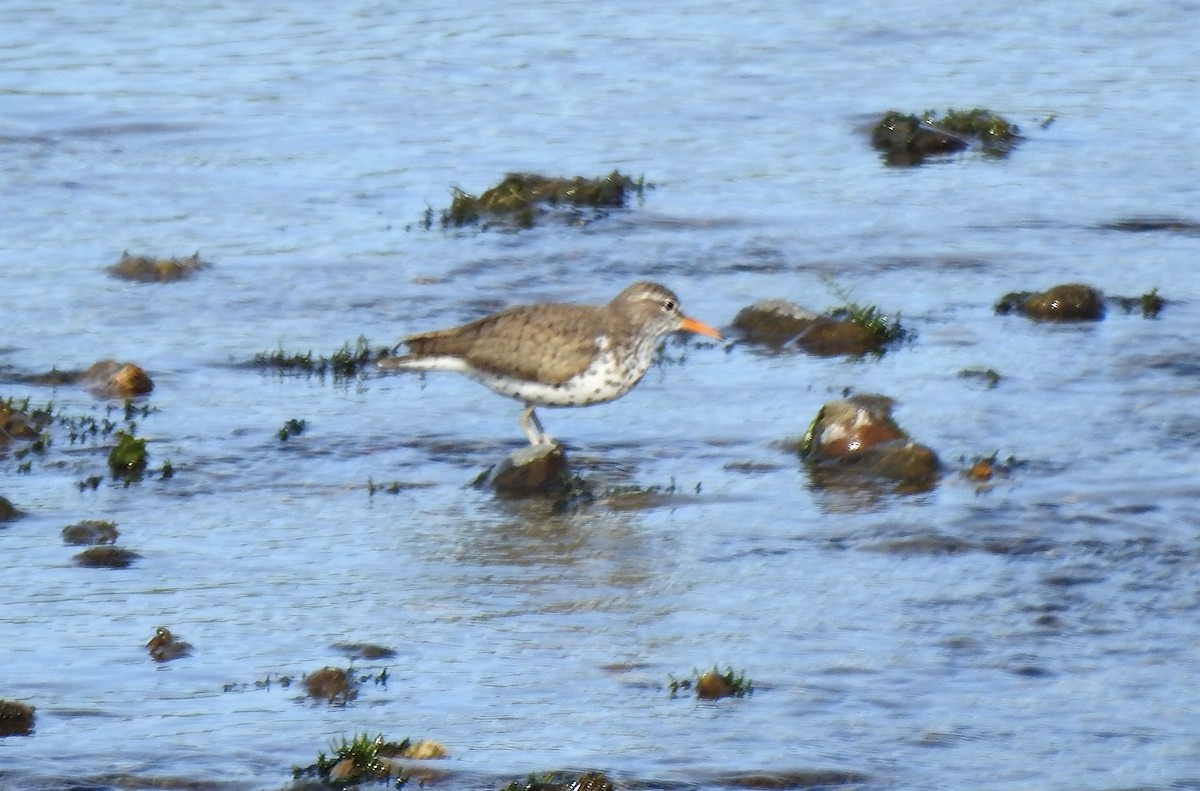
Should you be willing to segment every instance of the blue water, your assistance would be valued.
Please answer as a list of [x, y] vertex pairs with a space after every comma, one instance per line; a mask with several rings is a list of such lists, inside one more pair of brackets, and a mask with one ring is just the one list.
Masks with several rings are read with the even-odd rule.
[[[1197, 535], [1200, 524], [1200, 428], [1196, 415], [1200, 235], [1174, 232], [1122, 233], [1103, 226], [1136, 216], [1200, 220], [1193, 156], [1200, 141], [1200, 7], [1194, 3], [911, 4], [850, 2], [802, 8], [699, 2], [661, 6], [565, 3], [241, 6], [65, 3], [0, 7], [0, 317], [0, 395], [53, 402], [68, 415], [104, 415], [106, 407], [80, 388], [24, 385], [19, 374], [82, 368], [105, 356], [140, 363], [157, 383], [139, 427], [156, 466], [170, 459], [175, 478], [81, 490], [77, 482], [105, 470], [103, 445], [71, 446], [63, 436], [23, 475], [13, 454], [0, 455], [0, 493], [28, 514], [0, 528], [0, 696], [37, 706], [35, 734], [0, 739], [0, 784], [14, 788], [281, 788], [333, 740], [361, 732], [438, 740], [450, 751], [443, 787], [496, 788], [540, 770], [595, 768], [628, 785], [680, 782], [717, 788], [729, 772], [849, 771], [874, 788], [1114, 789], [1191, 787], [1200, 782]], [[371, 377], [348, 383], [265, 375], [243, 364], [267, 349], [327, 354], [361, 335], [378, 345], [523, 301], [601, 302], [643, 277], [670, 285], [693, 316], [720, 327], [755, 299], [785, 297], [818, 311], [840, 304], [837, 287], [900, 318], [916, 339], [876, 360], [819, 359], [746, 347], [677, 346], [631, 395], [606, 406], [541, 414], [584, 477], [598, 485], [661, 489], [650, 508], [615, 498], [554, 514], [547, 504], [498, 501], [468, 484], [521, 442], [517, 405], [453, 375]], [[899, 423], [950, 467], [928, 494], [818, 489], [783, 444], [847, 389], [895, 397]], [[581, 228], [553, 222], [523, 233], [424, 230], [423, 212], [447, 207], [452, 186], [479, 193], [511, 170], [598, 177], [616, 169], [655, 184], [639, 206]], [[988, 107], [1018, 123], [1026, 138], [1008, 160], [963, 157], [910, 170], [884, 167], [863, 130], [882, 111]], [[1050, 327], [991, 312], [1001, 294], [1075, 281], [1128, 297], [1158, 288], [1169, 304], [1156, 321], [1112, 311], [1100, 324]], [[354, 665], [392, 678], [344, 707], [308, 702], [299, 688], [254, 683], [349, 662], [335, 643], [379, 642], [398, 656]], [[83, 518], [112, 519], [140, 560], [124, 571], [77, 568], [59, 530]], [[214, 266], [182, 284], [130, 284], [104, 274], [123, 252], [202, 256]], [[746, 672], [754, 695], [707, 704], [667, 695], [667, 682], [716, 663]], [[1009, 476], [981, 489], [955, 474], [963, 459], [995, 452], [1022, 461]], [[192, 657], [154, 665], [143, 645], [160, 623], [195, 645]], [[956, 539], [956, 552], [904, 551], [904, 540]], [[991, 367], [1003, 377], [993, 390], [957, 373]], [[282, 444], [275, 433], [291, 417], [307, 421], [307, 432]], [[400, 493], [368, 495], [368, 482], [403, 484]]]

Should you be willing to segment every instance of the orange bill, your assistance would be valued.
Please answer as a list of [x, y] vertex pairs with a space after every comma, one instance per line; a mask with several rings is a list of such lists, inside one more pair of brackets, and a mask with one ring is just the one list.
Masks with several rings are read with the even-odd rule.
[[680, 329], [709, 337], [719, 341], [724, 341], [723, 337], [718, 331], [703, 323], [688, 317], [682, 317]]

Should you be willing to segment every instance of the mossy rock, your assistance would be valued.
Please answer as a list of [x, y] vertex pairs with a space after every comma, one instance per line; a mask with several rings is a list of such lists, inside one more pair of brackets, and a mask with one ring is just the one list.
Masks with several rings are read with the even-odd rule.
[[884, 153], [886, 164], [898, 166], [918, 165], [934, 157], [943, 157], [973, 148], [990, 157], [1006, 157], [1021, 139], [1018, 126], [986, 109], [976, 108], [969, 110], [948, 110], [943, 116], [930, 109], [920, 114], [907, 114], [896, 111], [887, 111], [871, 128], [871, 142], [874, 147]]
[[74, 560], [76, 565], [86, 568], [98, 568], [121, 569], [129, 567], [133, 562], [141, 557], [138, 553], [118, 547], [105, 545], [91, 547], [75, 555]]
[[151, 256], [135, 255], [124, 252], [118, 262], [107, 269], [109, 274], [119, 279], [137, 282], [153, 282], [162, 283], [173, 282], [189, 278], [212, 265], [200, 259], [198, 252], [188, 257], [156, 258]]
[[62, 528], [62, 537], [65, 544], [72, 545], [95, 545], [114, 544], [119, 534], [114, 523], [110, 521], [96, 520], [84, 520]]
[[147, 465], [148, 457], [144, 439], [135, 437], [122, 430], [116, 432], [117, 443], [110, 451], [108, 458], [108, 464], [114, 475], [134, 478], [140, 476]]
[[731, 324], [744, 341], [778, 347], [793, 343], [808, 353], [819, 356], [859, 356], [869, 353], [882, 353], [888, 344], [907, 339], [910, 335], [898, 322], [891, 320], [874, 306], [862, 306], [850, 303], [821, 316], [791, 301], [780, 299], [759, 300], [740, 310]]
[[30, 735], [34, 728], [34, 707], [19, 701], [0, 699], [0, 737], [20, 735]]
[[518, 228], [530, 228], [551, 209], [556, 207], [577, 210], [591, 210], [597, 217], [604, 209], [623, 208], [631, 195], [643, 195], [646, 187], [644, 179], [635, 180], [615, 170], [605, 177], [589, 179], [579, 176], [573, 178], [551, 177], [527, 173], [510, 173], [498, 184], [476, 196], [454, 187], [451, 206], [442, 213], [441, 225], [458, 227], [483, 223], [496, 222]]
[[1084, 284], [1070, 283], [1052, 287], [1043, 292], [1016, 292], [1004, 295], [995, 306], [995, 312], [999, 314], [1018, 312], [1032, 319], [1044, 321], [1092, 321], [1102, 319], [1105, 313], [1104, 296], [1099, 290]]
[[342, 669], [327, 666], [304, 677], [303, 681], [306, 692], [311, 697], [325, 700], [331, 704], [340, 698], [343, 704], [356, 697], [357, 693], [357, 684], [353, 676]]

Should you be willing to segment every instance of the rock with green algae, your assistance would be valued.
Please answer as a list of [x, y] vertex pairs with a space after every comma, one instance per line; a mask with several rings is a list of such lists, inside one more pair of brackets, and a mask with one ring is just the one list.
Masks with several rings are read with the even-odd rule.
[[970, 110], [948, 110], [944, 115], [930, 109], [918, 114], [907, 114], [896, 111], [887, 111], [871, 128], [871, 144], [883, 153], [887, 164], [897, 166], [919, 165], [931, 158], [962, 152], [974, 147], [988, 157], [1006, 157], [1021, 139], [1018, 126], [986, 109], [975, 108]]
[[76, 565], [86, 568], [98, 568], [121, 569], [129, 567], [133, 562], [141, 557], [138, 553], [130, 550], [109, 545], [91, 547], [75, 555], [74, 560]]
[[132, 255], [126, 251], [122, 255], [119, 261], [107, 269], [109, 274], [119, 279], [138, 282], [153, 282], [162, 283], [173, 282], [189, 278], [212, 264], [200, 259], [198, 252], [188, 257], [157, 258], [143, 255]]
[[605, 177], [589, 179], [579, 176], [573, 178], [551, 177], [528, 173], [510, 173], [498, 184], [476, 196], [457, 188], [453, 190], [451, 206], [442, 213], [441, 225], [457, 227], [495, 222], [519, 228], [530, 228], [551, 209], [589, 210], [595, 213], [608, 209], [625, 207], [630, 195], [643, 195], [646, 187], [644, 179], [635, 180], [615, 170]]
[[303, 681], [306, 692], [311, 697], [325, 700], [331, 704], [340, 698], [343, 705], [357, 696], [357, 683], [353, 676], [344, 669], [326, 666], [304, 677]]
[[1104, 296], [1100, 291], [1086, 284], [1070, 283], [1052, 287], [1042, 292], [1015, 292], [1004, 295], [995, 306], [995, 312], [1001, 314], [1017, 312], [1032, 319], [1043, 321], [1095, 321], [1103, 318], [1105, 314]]
[[114, 544], [119, 534], [114, 523], [110, 521], [100, 520], [85, 520], [63, 527], [62, 537], [65, 544], [72, 545], [87, 545], [91, 546], [107, 544]]
[[115, 435], [117, 443], [110, 451], [108, 458], [108, 464], [114, 475], [136, 478], [142, 473], [147, 465], [148, 457], [144, 439], [135, 437], [123, 430], [118, 430]]
[[908, 338], [908, 332], [873, 306], [861, 306], [850, 302], [825, 314], [817, 314], [787, 299], [764, 299], [739, 310], [731, 325], [743, 341], [778, 348], [794, 345], [808, 353], [818, 356], [859, 356], [870, 353], [881, 353], [888, 344]]
[[30, 735], [34, 730], [35, 707], [19, 701], [0, 699], [0, 737]]

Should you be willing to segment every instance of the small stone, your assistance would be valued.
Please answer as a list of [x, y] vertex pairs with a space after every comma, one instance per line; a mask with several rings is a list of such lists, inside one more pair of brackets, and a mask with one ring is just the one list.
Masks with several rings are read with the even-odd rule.
[[715, 672], [709, 671], [700, 676], [696, 682], [695, 688], [698, 699], [715, 700], [733, 695], [733, 689], [725, 677]]
[[192, 648], [190, 644], [177, 638], [165, 627], [160, 626], [156, 628], [154, 636], [147, 642], [147, 648], [151, 658], [157, 662], [164, 662], [173, 660], [190, 654]]

